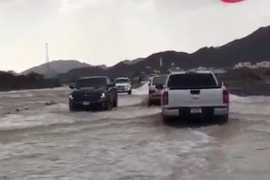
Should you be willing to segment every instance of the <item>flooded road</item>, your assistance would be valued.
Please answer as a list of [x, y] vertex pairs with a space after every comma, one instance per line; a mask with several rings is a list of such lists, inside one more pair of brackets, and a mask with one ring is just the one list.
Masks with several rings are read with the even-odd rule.
[[149, 107], [145, 105], [147, 91], [143, 87], [134, 91], [134, 95], [119, 95], [119, 107], [110, 112], [81, 112], [69, 113], [67, 104], [68, 88], [6, 92], [0, 93], [0, 180], [35, 180], [39, 179], [80, 180], [148, 180], [152, 179], [163, 180], [185, 180], [196, 179], [214, 180], [221, 179], [252, 180], [256, 179], [269, 180], [270, 174], [270, 97], [244, 97], [231, 96], [231, 116], [228, 124], [221, 126], [214, 124], [194, 122], [186, 124], [176, 123], [176, 125], [166, 124], [161, 120], [159, 107]]

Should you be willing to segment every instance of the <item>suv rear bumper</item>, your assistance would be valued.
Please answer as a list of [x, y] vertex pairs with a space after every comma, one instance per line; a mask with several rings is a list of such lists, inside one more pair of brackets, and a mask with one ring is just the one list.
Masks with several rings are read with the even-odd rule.
[[[179, 107], [169, 108], [163, 107], [162, 110], [162, 114], [163, 116], [174, 117], [179, 117], [196, 116], [224, 116], [229, 114], [229, 107], [227, 106], [215, 106], [211, 107]], [[201, 112], [199, 113], [191, 113], [191, 109], [193, 108], [197, 108], [201, 109]]]
[[70, 98], [69, 103], [70, 103], [76, 106], [81, 107], [93, 107], [100, 106], [104, 105], [107, 101], [107, 99], [102, 99], [93, 101], [87, 100], [78, 100], [80, 101], [72, 100]]
[[117, 93], [127, 93], [131, 91], [131, 89], [127, 90], [117, 90]]
[[149, 94], [149, 100], [158, 101], [162, 100], [161, 99], [161, 94]]

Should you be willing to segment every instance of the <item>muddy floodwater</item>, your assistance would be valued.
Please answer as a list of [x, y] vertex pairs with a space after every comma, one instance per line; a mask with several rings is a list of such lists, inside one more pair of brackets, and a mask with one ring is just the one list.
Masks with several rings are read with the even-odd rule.
[[231, 96], [231, 110], [229, 123], [222, 125], [218, 125], [214, 123], [198, 122], [183, 123], [179, 122], [165, 123], [161, 120], [159, 106], [146, 107], [146, 86], [133, 91], [133, 95], [119, 95], [119, 107], [109, 112], [68, 112], [67, 99], [69, 92], [67, 88], [2, 92], [0, 94], [0, 180], [124, 180], [229, 180], [270, 180], [270, 97], [255, 96], [251, 97], [245, 97]]

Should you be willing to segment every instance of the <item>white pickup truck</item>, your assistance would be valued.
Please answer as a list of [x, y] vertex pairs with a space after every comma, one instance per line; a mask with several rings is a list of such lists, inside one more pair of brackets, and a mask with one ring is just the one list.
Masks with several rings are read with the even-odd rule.
[[227, 89], [218, 80], [214, 73], [209, 71], [197, 71], [193, 72], [181, 72], [173, 73], [169, 75], [164, 89], [162, 93], [162, 115], [164, 120], [167, 120], [171, 117], [189, 118], [191, 116], [198, 116], [206, 120], [215, 120], [218, 122], [223, 123], [227, 122], [229, 113], [229, 93]]

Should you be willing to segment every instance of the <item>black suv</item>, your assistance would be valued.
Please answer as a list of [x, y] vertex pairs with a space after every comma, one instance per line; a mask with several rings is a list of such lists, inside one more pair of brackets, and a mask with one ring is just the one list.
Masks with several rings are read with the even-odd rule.
[[74, 91], [70, 94], [69, 99], [69, 103], [70, 111], [74, 111], [83, 108], [91, 109], [89, 108], [97, 109], [110, 110], [114, 107], [117, 107], [118, 102], [118, 98], [116, 89], [114, 84], [108, 77], [104, 76], [95, 76], [91, 77], [88, 77], [82, 78], [78, 80], [73, 84], [69, 87]]

